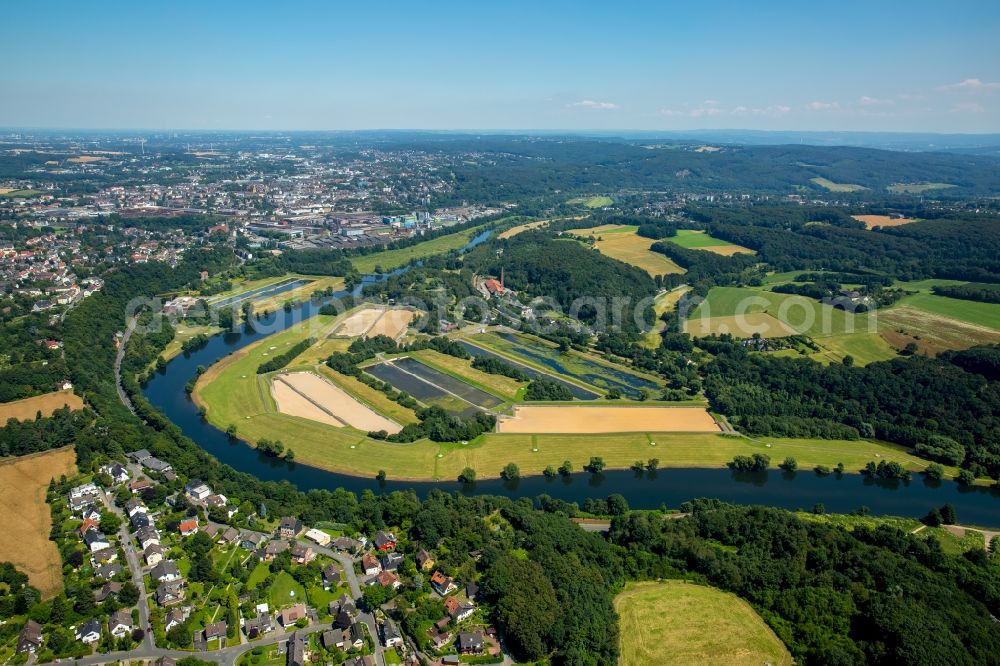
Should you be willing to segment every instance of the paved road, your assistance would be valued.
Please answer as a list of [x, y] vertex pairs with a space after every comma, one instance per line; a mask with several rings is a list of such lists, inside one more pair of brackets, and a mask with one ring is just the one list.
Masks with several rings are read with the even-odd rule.
[[139, 591], [138, 607], [140, 620], [140, 627], [145, 633], [139, 649], [155, 649], [154, 636], [151, 630], [148, 602], [148, 592], [145, 585], [141, 564], [130, 531], [131, 524], [128, 517], [123, 510], [119, 509], [103, 490], [100, 494], [103, 502], [107, 508], [121, 518], [121, 524], [118, 534], [120, 542], [125, 552], [127, 564], [131, 574], [133, 582]]
[[128, 343], [137, 323], [137, 317], [134, 316], [128, 320], [126, 328], [119, 346], [117, 352], [114, 364], [114, 374], [117, 392], [122, 403], [135, 415], [135, 410], [133, 404], [124, 390], [121, 379], [121, 365]]

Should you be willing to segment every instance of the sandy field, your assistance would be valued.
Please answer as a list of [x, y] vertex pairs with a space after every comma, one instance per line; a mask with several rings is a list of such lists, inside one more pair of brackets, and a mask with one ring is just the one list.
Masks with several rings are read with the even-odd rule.
[[50, 416], [55, 410], [68, 405], [73, 410], [82, 409], [84, 404], [81, 398], [74, 394], [72, 390], [64, 390], [45, 394], [7, 403], [0, 403], [0, 427], [12, 418], [19, 420], [34, 420], [38, 411], [44, 416]]
[[891, 227], [900, 226], [917, 221], [911, 218], [897, 218], [886, 215], [854, 215], [853, 218], [864, 223], [869, 230], [875, 227]]
[[401, 427], [389, 419], [377, 413], [348, 394], [344, 390], [312, 372], [294, 372], [277, 376], [272, 382], [272, 394], [280, 412], [326, 423], [340, 428], [346, 424], [363, 431], [373, 431], [384, 430], [390, 433], [400, 432]]
[[628, 432], [719, 432], [719, 427], [705, 409], [700, 407], [637, 407], [591, 406], [518, 405], [514, 407], [514, 417], [501, 417], [498, 426], [498, 433], [605, 433]]
[[8, 520], [4, 539], [0, 540], [0, 561], [9, 561], [28, 574], [31, 583], [48, 599], [62, 590], [62, 573], [61, 559], [54, 542], [48, 540], [51, 529], [51, 513], [45, 498], [49, 481], [62, 475], [72, 476], [77, 473], [75, 451], [70, 447], [21, 457], [0, 462], [0, 511], [8, 517], [16, 516], [16, 520]]
[[403, 309], [389, 309], [376, 321], [368, 331], [366, 336], [371, 337], [377, 335], [385, 335], [394, 339], [399, 338], [406, 330], [417, 314], [411, 310]]
[[753, 251], [737, 245], [721, 245], [717, 246], [709, 246], [694, 248], [695, 249], [706, 251], [725, 256], [730, 256], [741, 253], [746, 254], [753, 254]]
[[750, 338], [755, 332], [760, 333], [762, 337], [781, 337], [796, 334], [795, 329], [769, 314], [759, 312], [757, 313], [747, 313], [741, 316], [699, 317], [685, 321], [684, 327], [686, 333], [694, 337], [702, 337], [712, 334], [719, 334], [728, 333], [740, 338]]
[[499, 239], [506, 239], [514, 236], [522, 232], [540, 227], [544, 225], [548, 224], [549, 220], [542, 220], [519, 225], [511, 228], [501, 233], [496, 237]]
[[334, 333], [339, 336], [356, 337], [365, 334], [380, 317], [384, 311], [376, 308], [365, 308], [356, 312], [343, 321], [340, 326]]
[[71, 163], [89, 163], [103, 161], [107, 159], [107, 158], [99, 156], [89, 155], [80, 156], [71, 158], [70, 157], [67, 161]]

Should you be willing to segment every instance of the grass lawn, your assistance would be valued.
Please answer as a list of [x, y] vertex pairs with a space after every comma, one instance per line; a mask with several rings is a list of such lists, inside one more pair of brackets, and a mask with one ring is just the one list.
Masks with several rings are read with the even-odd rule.
[[268, 565], [263, 562], [258, 562], [248, 578], [246, 585], [248, 589], [255, 588], [260, 585], [269, 574], [270, 573]]
[[525, 231], [538, 228], [548, 224], [549, 220], [539, 220], [515, 226], [500, 233], [497, 237], [499, 239], [506, 239], [517, 235]]
[[585, 197], [579, 197], [572, 199], [567, 202], [572, 205], [581, 205], [587, 208], [592, 209], [603, 208], [611, 205], [615, 202], [610, 196], [597, 195], [599, 196]]
[[736, 287], [713, 287], [704, 302], [691, 312], [688, 320], [706, 317], [730, 317], [740, 313], [766, 313], [783, 322], [796, 332], [806, 334], [814, 338], [852, 333], [872, 333], [878, 329], [870, 323], [868, 313], [855, 315], [800, 295], [774, 293], [765, 289]]
[[395, 648], [386, 650], [383, 654], [386, 664], [402, 664], [402, 659], [398, 651]]
[[709, 251], [719, 254], [728, 255], [739, 253], [745, 253], [754, 254], [753, 250], [711, 236], [706, 232], [694, 230], [683, 229], [678, 230], [677, 235], [664, 239], [681, 247], [689, 249], [697, 249]]
[[659, 317], [666, 312], [672, 310], [681, 297], [691, 289], [685, 286], [668, 291], [663, 292], [657, 295], [654, 302], [653, 307], [657, 319], [653, 328], [645, 334], [641, 344], [648, 349], [655, 349], [659, 347], [661, 340], [660, 335], [665, 326], [664, 322], [660, 321]]
[[[287, 280], [291, 275], [282, 275], [250, 280], [240, 279], [232, 281], [232, 287], [225, 291], [204, 298], [210, 304], [263, 287]], [[188, 292], [192, 295], [197, 296], [197, 292]]]
[[793, 664], [792, 658], [781, 641], [747, 602], [732, 594], [715, 588], [677, 581], [629, 583], [613, 602], [621, 619], [620, 666], [644, 666], [648, 664], [712, 664], [751, 665], [766, 664], [789, 666]]
[[[279, 651], [277, 643], [255, 647], [252, 651], [248, 651], [241, 655], [237, 663], [241, 666], [286, 666], [288, 660], [286, 652]], [[259, 649], [263, 654], [257, 655], [252, 653]]]
[[412, 261], [462, 248], [477, 234], [483, 230], [481, 226], [445, 235], [404, 248], [383, 251], [361, 256], [353, 257], [349, 260], [359, 272], [366, 274], [375, 272], [376, 266], [387, 271], [406, 265]]
[[282, 571], [276, 577], [269, 591], [269, 599], [273, 609], [278, 610], [293, 604], [301, 602], [306, 603], [307, 601], [306, 592], [302, 585], [297, 582], [287, 571]]
[[816, 340], [822, 351], [809, 356], [821, 362], [834, 363], [840, 363], [845, 356], [849, 355], [854, 358], [855, 365], [863, 366], [876, 361], [889, 360], [898, 356], [897, 350], [893, 347], [878, 333], [856, 333], [824, 337]]
[[949, 531], [945, 526], [939, 527], [927, 527], [916, 534], [928, 538], [933, 536], [939, 541], [944, 552], [951, 555], [960, 555], [971, 550], [983, 550], [985, 546], [985, 539], [982, 532], [971, 531], [963, 536], [958, 536]]
[[855, 184], [845, 184], [837, 183], [822, 177], [815, 177], [810, 179], [811, 182], [832, 192], [848, 193], [861, 191], [869, 189], [863, 186]]
[[311, 282], [292, 290], [254, 300], [254, 311], [274, 311], [282, 307], [286, 301], [302, 302], [309, 299], [314, 291], [330, 288], [334, 291], [342, 291], [345, 286], [344, 278], [326, 276], [320, 277], [304, 276], [289, 274], [284, 277], [304, 278], [312, 280]]
[[654, 252], [649, 249], [655, 240], [638, 236], [636, 232], [639, 227], [622, 225], [603, 225], [588, 229], [567, 230], [567, 234], [598, 239], [593, 246], [603, 254], [624, 263], [630, 264], [644, 270], [652, 276], [685, 272], [686, 271], [664, 255]]
[[[199, 334], [203, 334], [210, 337], [223, 331], [223, 329], [218, 327], [205, 325], [189, 325], [181, 322], [176, 326], [174, 338], [167, 345], [161, 355], [167, 362], [182, 353], [182, 347], [183, 343]], [[151, 365], [155, 365], [155, 360]]]
[[923, 183], [899, 183], [891, 185], [886, 188], [889, 192], [896, 194], [920, 194], [927, 191], [952, 188], [957, 186], [952, 184], [931, 182]]
[[15, 190], [4, 188], [6, 191], [0, 192], [0, 197], [13, 198], [29, 198], [42, 193], [41, 191], [30, 189], [25, 189]]

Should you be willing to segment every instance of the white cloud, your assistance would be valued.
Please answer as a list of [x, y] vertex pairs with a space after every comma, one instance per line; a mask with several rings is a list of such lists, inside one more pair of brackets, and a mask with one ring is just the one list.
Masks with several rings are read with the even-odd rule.
[[570, 107], [581, 108], [596, 110], [614, 110], [620, 108], [618, 104], [612, 102], [608, 102], [588, 100], [582, 100], [569, 105]]
[[969, 78], [957, 83], [942, 86], [940, 90], [984, 91], [1000, 90], [1000, 82], [984, 82], [978, 78]]
[[812, 101], [806, 105], [806, 109], [817, 111], [825, 111], [839, 108], [839, 103], [834, 101], [835, 102]]
[[892, 100], [886, 99], [882, 99], [869, 96], [862, 96], [857, 103], [862, 106], [882, 106], [895, 104]]

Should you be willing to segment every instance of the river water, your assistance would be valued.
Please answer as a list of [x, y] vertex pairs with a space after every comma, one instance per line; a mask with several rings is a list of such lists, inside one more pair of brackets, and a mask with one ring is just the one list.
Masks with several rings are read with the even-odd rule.
[[[909, 482], [873, 480], [857, 474], [819, 476], [808, 470], [790, 474], [776, 470], [753, 474], [735, 473], [725, 469], [662, 469], [650, 474], [611, 470], [598, 476], [580, 472], [565, 478], [526, 477], [514, 482], [487, 479], [468, 486], [455, 481], [435, 482], [376, 481], [372, 478], [355, 477], [267, 457], [242, 442], [230, 440], [225, 433], [202, 420], [184, 388], [200, 364], [207, 367], [251, 343], [285, 329], [318, 313], [323, 301], [309, 301], [286, 311], [280, 309], [256, 321], [254, 328], [213, 336], [205, 346], [174, 358], [143, 387], [144, 395], [189, 437], [222, 462], [265, 480], [288, 481], [302, 490], [343, 488], [356, 492], [368, 489], [381, 492], [413, 488], [422, 497], [432, 488], [463, 493], [534, 497], [543, 494], [568, 501], [582, 502], [589, 497], [604, 497], [615, 492], [624, 496], [633, 508], [677, 507], [683, 501], [699, 497], [713, 497], [733, 503], [770, 505], [788, 509], [811, 509], [820, 502], [828, 512], [851, 512], [865, 505], [872, 513], [922, 518], [932, 508], [948, 503], [955, 505], [960, 523], [1000, 526], [1000, 490], [993, 488], [965, 488], [952, 481], [931, 482], [919, 475]], [[485, 241], [490, 232], [482, 232], [465, 249]], [[363, 284], [369, 284], [380, 278], [368, 276]]]

